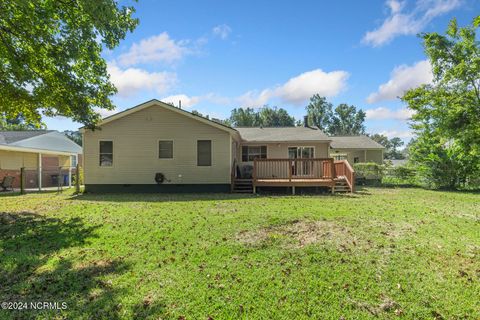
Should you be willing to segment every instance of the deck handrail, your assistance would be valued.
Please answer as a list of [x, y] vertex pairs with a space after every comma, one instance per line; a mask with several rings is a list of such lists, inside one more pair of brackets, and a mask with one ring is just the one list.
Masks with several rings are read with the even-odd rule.
[[355, 183], [355, 171], [347, 160], [338, 160], [340, 161], [335, 161], [335, 168], [337, 172], [336, 175], [337, 178], [341, 176], [345, 177], [345, 179], [352, 193], [353, 191], [354, 193]]
[[293, 179], [329, 179], [333, 180], [335, 176], [335, 171], [333, 158], [298, 158], [294, 159], [284, 158], [279, 159], [275, 158], [261, 159], [254, 159], [252, 176], [254, 181], [261, 179], [267, 180], [282, 179], [288, 179], [289, 182]]

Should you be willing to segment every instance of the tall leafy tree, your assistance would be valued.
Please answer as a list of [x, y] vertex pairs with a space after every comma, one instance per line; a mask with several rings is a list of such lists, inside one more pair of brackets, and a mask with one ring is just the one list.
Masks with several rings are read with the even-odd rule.
[[46, 129], [45, 124], [36, 122], [32, 123], [27, 122], [24, 116], [20, 113], [13, 117], [7, 118], [4, 114], [0, 114], [0, 130], [19, 131], [35, 130], [42, 129]]
[[231, 111], [231, 115], [229, 121], [233, 126], [242, 127], [256, 127], [260, 126], [267, 127], [278, 127], [293, 126], [295, 125], [295, 121], [294, 117], [290, 116], [286, 110], [282, 108], [264, 106], [260, 109], [256, 110], [252, 108], [236, 108]]
[[83, 141], [82, 140], [82, 135], [79, 131], [75, 131], [67, 130], [62, 132], [64, 133], [63, 134], [76, 143], [81, 146], [82, 146]]
[[331, 125], [333, 114], [333, 105], [324, 98], [318, 94], [314, 94], [310, 99], [310, 101], [306, 108], [308, 120], [308, 125], [312, 126], [316, 126], [321, 129], [328, 132]]
[[101, 56], [102, 48], [114, 49], [129, 31], [133, 31], [138, 22], [132, 15], [135, 9], [130, 6], [119, 6], [118, 2], [113, 0], [1, 0], [0, 5], [0, 110], [8, 119], [13, 119], [21, 113], [29, 123], [40, 123], [42, 115], [52, 116], [63, 115], [92, 128], [99, 119], [96, 108], [111, 110], [115, 109], [109, 97], [117, 91], [109, 79], [105, 61]]
[[289, 115], [285, 109], [276, 107], [272, 108], [266, 106], [261, 108], [259, 112], [259, 116], [262, 126], [267, 127], [282, 127], [295, 126], [295, 121], [294, 117]]
[[[432, 66], [434, 78], [433, 84], [425, 85], [408, 91], [402, 98], [415, 113], [412, 117], [412, 126], [418, 137], [410, 148], [411, 158], [419, 167], [426, 177], [430, 178], [439, 176], [450, 177], [444, 181], [432, 180], [437, 187], [458, 187], [463, 183], [474, 179], [480, 172], [480, 46], [475, 33], [480, 25], [480, 15], [474, 21], [471, 26], [459, 28], [456, 20], [452, 20], [445, 35], [434, 33], [426, 33], [421, 35], [426, 54]], [[450, 175], [451, 170], [455, 170], [454, 174]]]
[[236, 108], [231, 111], [230, 122], [231, 122], [233, 126], [240, 127], [252, 127], [259, 126], [261, 125], [260, 120], [260, 118], [257, 112], [252, 108]]
[[330, 126], [328, 132], [333, 135], [350, 135], [365, 134], [365, 127], [364, 123], [366, 115], [364, 111], [360, 109], [357, 111], [356, 107], [352, 105], [340, 104], [335, 109]]
[[405, 144], [404, 143], [399, 137], [394, 137], [390, 140], [387, 136], [380, 134], [372, 134], [374, 135], [370, 135], [370, 138], [385, 147], [384, 157], [387, 159], [404, 159], [405, 157], [404, 153], [398, 149]]

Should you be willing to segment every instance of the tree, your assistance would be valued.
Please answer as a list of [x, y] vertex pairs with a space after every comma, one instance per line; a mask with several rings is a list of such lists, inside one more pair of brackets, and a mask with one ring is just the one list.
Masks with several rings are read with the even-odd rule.
[[389, 156], [390, 156], [390, 159], [404, 159], [404, 157], [401, 151], [399, 150], [398, 149], [405, 144], [404, 143], [399, 137], [395, 137], [391, 139], [390, 138], [390, 142], [391, 148]]
[[327, 133], [334, 135], [350, 135], [365, 134], [365, 128], [364, 123], [366, 115], [364, 111], [360, 109], [357, 111], [356, 107], [352, 105], [342, 104], [338, 105], [333, 111], [333, 105], [317, 93], [310, 98], [310, 101], [306, 108], [308, 121], [308, 125], [313, 125], [318, 127]]
[[28, 123], [23, 115], [20, 113], [15, 116], [16, 117], [8, 118], [4, 115], [0, 115], [0, 130], [9, 131], [22, 131], [33, 130], [46, 129], [45, 124], [36, 122], [37, 123]]
[[398, 150], [398, 148], [404, 145], [404, 142], [398, 137], [393, 137], [392, 139], [388, 139], [388, 137], [384, 135], [380, 134], [372, 134], [374, 135], [370, 135], [370, 138], [385, 147], [385, 150], [384, 155], [385, 159], [402, 159], [406, 158], [402, 151]]
[[451, 21], [445, 36], [437, 33], [425, 33], [421, 35], [426, 54], [431, 64], [434, 77], [433, 84], [424, 85], [406, 92], [402, 99], [415, 113], [412, 117], [412, 126], [418, 138], [413, 144], [410, 149], [412, 159], [422, 170], [423, 176], [433, 181], [434, 176], [440, 175], [449, 178], [442, 181], [436, 180], [434, 184], [438, 187], [445, 187], [458, 188], [463, 183], [474, 179], [480, 172], [480, 46], [475, 34], [480, 25], [480, 16], [474, 19], [474, 23], [470, 26], [459, 28], [455, 19]]
[[231, 122], [233, 126], [240, 127], [251, 127], [260, 126], [260, 118], [257, 112], [252, 108], [236, 108], [231, 111], [230, 122]]
[[267, 127], [284, 127], [295, 126], [295, 121], [294, 117], [289, 115], [285, 109], [275, 107], [271, 108], [267, 106], [263, 106], [258, 113], [260, 120], [262, 126]]
[[68, 138], [76, 143], [80, 146], [82, 146], [82, 134], [78, 131], [65, 130], [64, 132], [63, 130], [63, 134], [68, 137]]
[[331, 125], [333, 114], [333, 105], [329, 102], [327, 102], [326, 98], [319, 95], [320, 94], [314, 94], [310, 99], [310, 101], [306, 108], [308, 120], [308, 125], [312, 126], [316, 126], [321, 129], [328, 132]]
[[114, 0], [60, 0], [56, 1], [14, 0], [2, 0], [0, 7], [0, 110], [7, 118], [13, 119], [21, 113], [28, 123], [40, 124], [42, 115], [68, 117], [89, 127], [93, 127], [100, 118], [95, 109], [114, 110], [110, 97], [117, 90], [109, 80], [106, 63], [101, 54], [103, 46], [109, 49], [116, 47], [129, 31], [133, 31], [139, 21], [131, 16], [134, 12], [134, 7], [120, 6]]
[[236, 108], [231, 111], [231, 115], [229, 121], [233, 126], [240, 127], [257, 127], [261, 126], [266, 127], [276, 127], [295, 126], [295, 121], [294, 117], [290, 116], [286, 110], [282, 108], [272, 107], [265, 106], [257, 111], [252, 108]]
[[360, 109], [357, 111], [356, 107], [352, 105], [350, 106], [346, 104], [339, 104], [335, 109], [328, 132], [333, 135], [356, 135], [365, 133], [365, 127], [364, 123], [366, 115], [364, 111]]

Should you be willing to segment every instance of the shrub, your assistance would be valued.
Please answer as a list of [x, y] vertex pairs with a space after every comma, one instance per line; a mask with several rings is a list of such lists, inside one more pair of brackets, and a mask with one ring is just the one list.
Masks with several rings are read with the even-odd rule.
[[384, 168], [383, 166], [376, 163], [356, 163], [358, 164], [354, 164], [354, 168], [356, 176], [357, 181], [361, 183], [363, 180], [367, 183], [372, 182], [380, 182], [382, 179], [384, 172]]

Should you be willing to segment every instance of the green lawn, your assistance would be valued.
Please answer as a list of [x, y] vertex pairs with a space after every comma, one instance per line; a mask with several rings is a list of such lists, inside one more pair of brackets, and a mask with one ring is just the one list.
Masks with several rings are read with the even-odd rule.
[[409, 319], [480, 319], [480, 193], [470, 193], [429, 191], [419, 189], [393, 189], [367, 188], [354, 195], [286, 196], [186, 195], [85, 195], [57, 194], [0, 195], [0, 301], [54, 301], [67, 303], [67, 309], [60, 311], [0, 311], [0, 318], [138, 319], [304, 319], [311, 318], [334, 319], [400, 318]]

